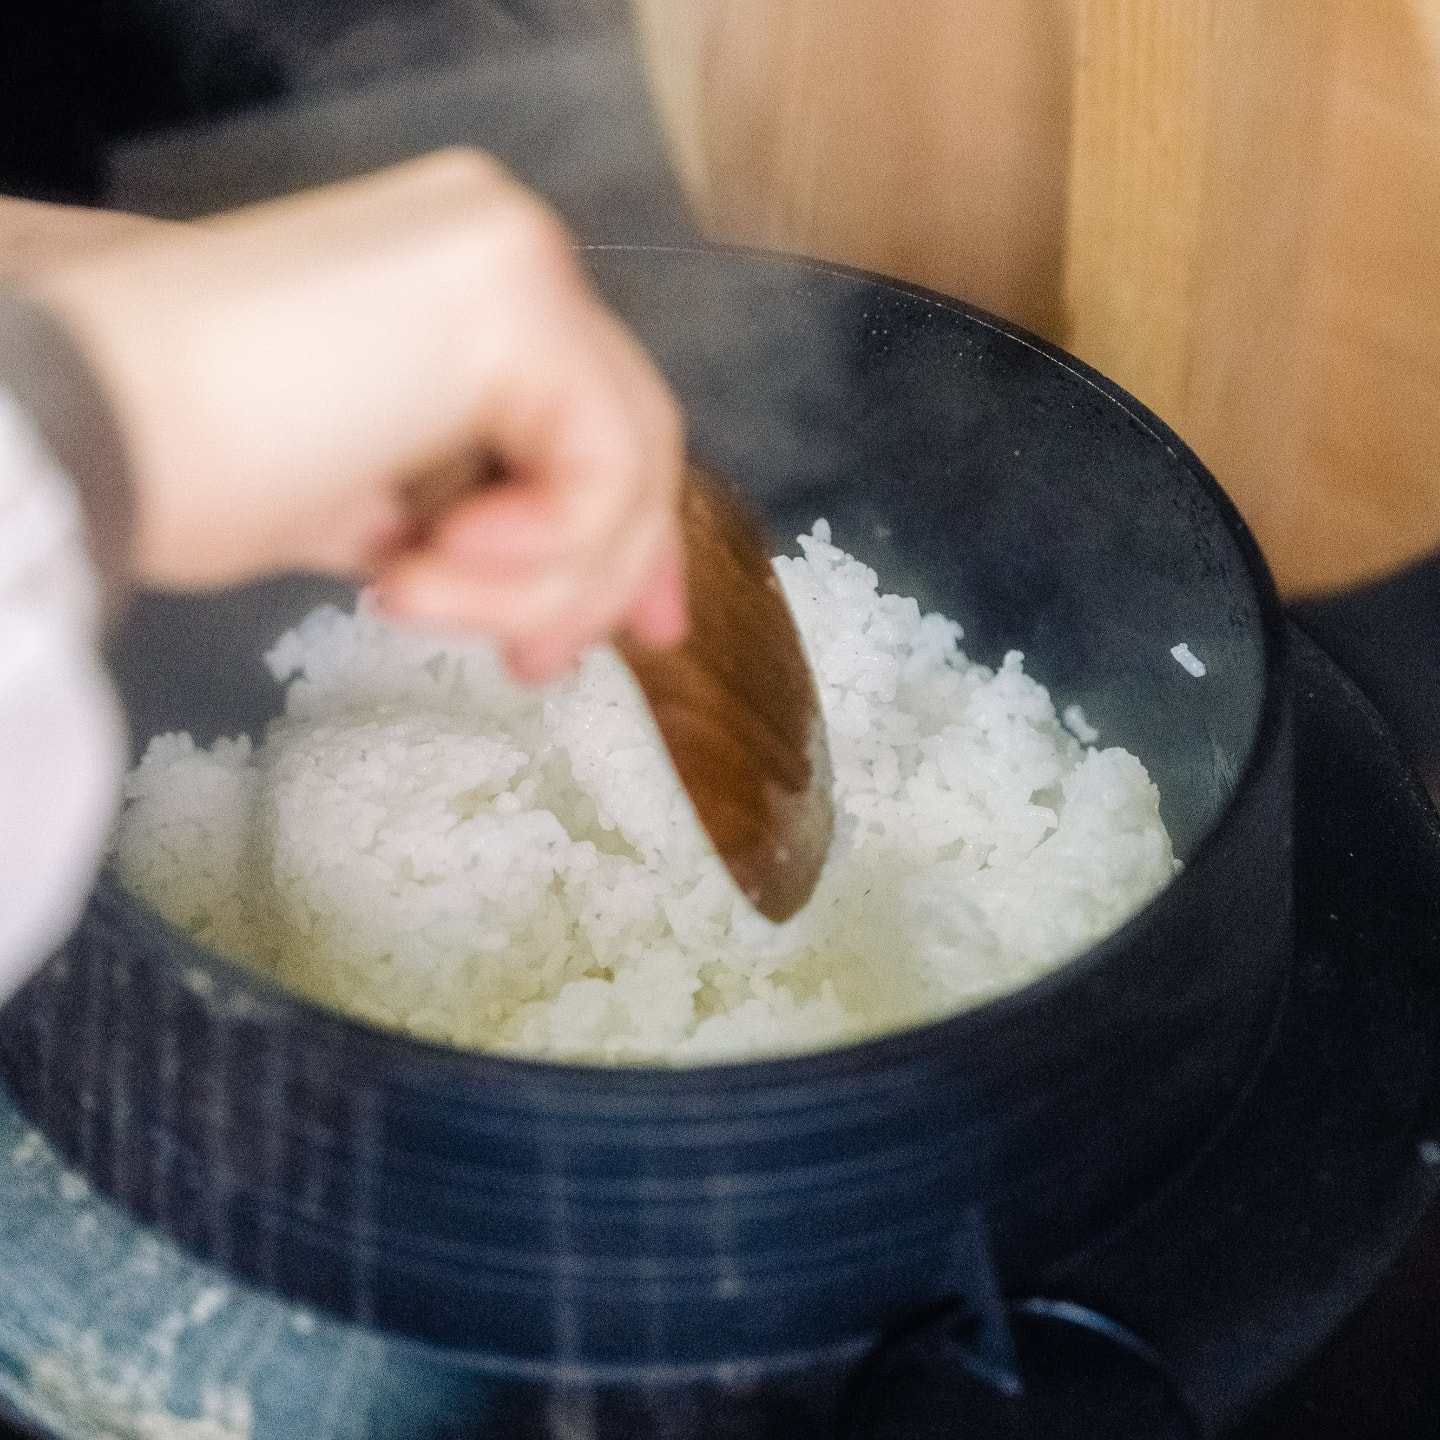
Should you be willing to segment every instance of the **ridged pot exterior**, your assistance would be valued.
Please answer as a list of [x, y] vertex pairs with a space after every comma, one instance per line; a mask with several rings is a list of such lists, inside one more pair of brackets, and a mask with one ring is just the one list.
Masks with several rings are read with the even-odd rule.
[[[781, 1060], [677, 1070], [564, 1066], [453, 1052], [320, 1013], [205, 953], [106, 880], [71, 942], [0, 1015], [0, 1066], [29, 1114], [101, 1188], [186, 1246], [254, 1281], [361, 1322], [462, 1348], [516, 1373], [676, 1376], [777, 1368], [849, 1350], [956, 1287], [957, 1236], [987, 1232], [1005, 1280], [1086, 1244], [1180, 1171], [1219, 1129], [1255, 1068], [1275, 1013], [1290, 945], [1290, 745], [1280, 613], [1250, 537], [1200, 464], [1148, 412], [1076, 362], [961, 306], [865, 276], [761, 256], [626, 249], [594, 256], [603, 282], [669, 370], [695, 418], [697, 444], [751, 490], [780, 534], [827, 514], [838, 542], [877, 566], [886, 585], [973, 620], [966, 646], [987, 662], [1020, 647], [1030, 671], [1149, 763], [1185, 866], [1174, 882], [1120, 932], [1036, 985], [970, 1013], [856, 1046]], [[1209, 663], [1203, 680], [1184, 673], [1168, 652], [1182, 640]]]

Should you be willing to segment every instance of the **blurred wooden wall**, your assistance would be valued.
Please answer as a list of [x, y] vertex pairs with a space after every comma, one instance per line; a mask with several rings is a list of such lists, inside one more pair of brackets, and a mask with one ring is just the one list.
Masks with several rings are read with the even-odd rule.
[[1218, 474], [1256, 530], [1285, 589], [1305, 594], [1376, 576], [1440, 545], [1440, 0], [887, 0], [632, 0], [660, 111], [695, 211], [715, 238], [785, 248], [885, 271], [973, 300], [1065, 344], [1154, 407]]

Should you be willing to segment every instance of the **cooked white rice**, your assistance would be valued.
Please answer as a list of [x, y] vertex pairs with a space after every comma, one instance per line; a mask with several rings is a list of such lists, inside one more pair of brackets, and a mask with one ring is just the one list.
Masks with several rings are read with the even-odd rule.
[[959, 626], [903, 597], [878, 594], [875, 573], [834, 547], [821, 520], [795, 557], [774, 562], [815, 667], [829, 731], [839, 816], [834, 851], [812, 902], [779, 928], [750, 910], [704, 839], [630, 676], [609, 650], [588, 654], [577, 676], [535, 693], [508, 682], [490, 645], [400, 631], [369, 611], [316, 610], [266, 657], [278, 681], [290, 680], [285, 712], [256, 749], [243, 737], [200, 750], [185, 734], [157, 737], [127, 781], [114, 861], [125, 884], [198, 939], [313, 998], [373, 1022], [463, 1046], [575, 1060], [691, 1063], [828, 1046], [970, 1007], [1029, 982], [1108, 933], [1167, 882], [1177, 865], [1142, 763], [1122, 749], [1084, 748], [1060, 723], [1047, 693], [1010, 653], [997, 672], [965, 659]]

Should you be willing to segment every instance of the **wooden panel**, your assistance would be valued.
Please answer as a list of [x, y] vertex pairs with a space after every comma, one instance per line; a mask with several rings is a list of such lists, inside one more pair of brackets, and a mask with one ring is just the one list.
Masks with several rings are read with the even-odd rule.
[[1206, 201], [1206, 166], [1218, 75], [1212, 36], [1217, 1], [1081, 0], [1076, 34], [1071, 176], [1065, 279], [1067, 343], [1097, 368], [1126, 386], [1174, 425], [1183, 420], [1195, 311], [1195, 285]]
[[1051, 333], [1059, 327], [1070, 69], [1069, 0], [799, 0], [633, 0], [659, 106], [690, 196], [707, 231], [717, 239], [775, 247], [872, 268], [957, 294]]
[[1285, 591], [1304, 594], [1372, 578], [1432, 549], [1440, 539], [1440, 271], [1440, 2], [1425, 0], [1083, 0], [1078, 27], [1067, 282], [1070, 347], [1150, 403], [1209, 463], [1254, 527]]
[[1312, 257], [1301, 477], [1290, 529], [1277, 541], [1277, 563], [1290, 589], [1308, 591], [1380, 575], [1440, 544], [1440, 82], [1440, 7], [1431, 0], [1350, 0], [1339, 27], [1330, 87], [1325, 172]]
[[1066, 272], [1070, 347], [1149, 404], [1191, 444], [1230, 491], [1276, 561], [1276, 543], [1294, 513], [1303, 418], [1308, 265], [1322, 129], [1329, 34], [1325, 6], [1315, 0], [1084, 0], [1078, 29], [1072, 192]]

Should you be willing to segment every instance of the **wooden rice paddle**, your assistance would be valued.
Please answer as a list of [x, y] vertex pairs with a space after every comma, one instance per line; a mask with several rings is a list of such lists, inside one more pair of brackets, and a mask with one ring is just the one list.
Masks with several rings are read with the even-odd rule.
[[[829, 850], [834, 826], [829, 753], [815, 684], [757, 524], [736, 494], [697, 466], [689, 466], [681, 500], [690, 624], [688, 636], [679, 646], [657, 650], [620, 638], [616, 647], [639, 684], [696, 814], [736, 884], [760, 913], [778, 924], [791, 917], [809, 900]], [[424, 539], [460, 495], [501, 479], [492, 467], [472, 462], [424, 477], [407, 488], [414, 540]]]
[[796, 630], [756, 523], [736, 495], [697, 467], [690, 466], [681, 500], [690, 622], [688, 637], [677, 647], [655, 651], [622, 639], [617, 647], [642, 689], [682, 782], [707, 833], [734, 880], [760, 913], [776, 923], [788, 919], [809, 900], [830, 847], [834, 820], [829, 757], [817, 692]]

